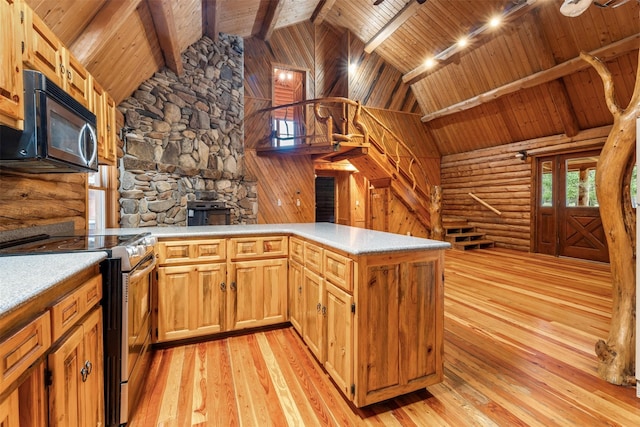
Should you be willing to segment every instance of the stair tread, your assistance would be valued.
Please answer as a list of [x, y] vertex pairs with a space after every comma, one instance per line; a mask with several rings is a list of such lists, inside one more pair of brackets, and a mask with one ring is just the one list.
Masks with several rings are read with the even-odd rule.
[[484, 236], [485, 234], [486, 233], [478, 232], [462, 232], [460, 233], [447, 233], [446, 236], [449, 237], [475, 237]]
[[484, 240], [461, 241], [452, 243], [452, 247], [456, 249], [463, 249], [463, 250], [475, 248], [488, 247], [493, 247], [495, 242], [491, 240], [482, 239]]

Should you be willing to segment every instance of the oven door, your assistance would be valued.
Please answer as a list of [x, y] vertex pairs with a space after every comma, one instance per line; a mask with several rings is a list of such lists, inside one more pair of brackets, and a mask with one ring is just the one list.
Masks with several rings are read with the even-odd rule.
[[123, 273], [123, 308], [122, 337], [121, 398], [121, 423], [128, 422], [129, 409], [136, 399], [140, 392], [144, 376], [139, 373], [145, 371], [149, 361], [148, 353], [151, 329], [150, 321], [151, 307], [151, 294], [153, 275], [155, 267], [155, 255], [150, 252], [132, 271]]

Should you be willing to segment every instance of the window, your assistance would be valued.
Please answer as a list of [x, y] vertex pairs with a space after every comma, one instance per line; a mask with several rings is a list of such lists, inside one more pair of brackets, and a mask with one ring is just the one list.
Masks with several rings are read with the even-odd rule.
[[[286, 147], [304, 143], [304, 139], [299, 138], [305, 134], [304, 106], [291, 106], [284, 108], [274, 110], [272, 114], [272, 145], [278, 147]], [[305, 88], [306, 72], [280, 67], [273, 68], [273, 106], [292, 104], [301, 101], [305, 100]]]
[[88, 212], [88, 230], [97, 230], [106, 228], [113, 225], [110, 220], [110, 207], [108, 202], [111, 189], [111, 182], [110, 175], [112, 167], [100, 165], [97, 172], [88, 174], [88, 204], [87, 208]]

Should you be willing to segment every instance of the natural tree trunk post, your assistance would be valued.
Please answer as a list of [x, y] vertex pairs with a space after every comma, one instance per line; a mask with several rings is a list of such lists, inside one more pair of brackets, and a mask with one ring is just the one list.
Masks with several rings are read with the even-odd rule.
[[627, 385], [635, 383], [634, 371], [635, 355], [635, 325], [636, 321], [635, 292], [636, 287], [635, 278], [635, 214], [633, 210], [624, 206], [625, 200], [628, 204], [629, 197], [624, 197], [625, 185], [625, 173], [635, 151], [636, 133], [636, 119], [640, 113], [640, 66], [630, 104], [624, 110], [616, 104], [614, 86], [610, 72], [600, 60], [586, 53], [581, 53], [581, 58], [591, 64], [603, 80], [606, 103], [614, 118], [613, 126], [600, 155], [596, 175], [596, 190], [602, 222], [608, 243], [613, 293], [613, 309], [608, 341], [599, 340], [596, 344], [596, 353], [599, 359], [598, 374], [610, 383]]
[[441, 187], [433, 185], [430, 189], [430, 213], [431, 229], [430, 238], [436, 240], [444, 240], [444, 233], [442, 224], [441, 211], [441, 202], [442, 196]]

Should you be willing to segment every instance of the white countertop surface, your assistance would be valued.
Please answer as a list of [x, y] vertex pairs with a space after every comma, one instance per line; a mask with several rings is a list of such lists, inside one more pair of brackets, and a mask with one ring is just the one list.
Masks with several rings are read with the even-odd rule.
[[[263, 224], [216, 226], [131, 228], [99, 230], [93, 233], [114, 235], [135, 234], [148, 231], [158, 238], [244, 236], [266, 234], [281, 234], [294, 235], [327, 245], [354, 255], [423, 250], [437, 250], [450, 248], [450, 244], [446, 242], [326, 223], [301, 223], [297, 224]], [[0, 318], [34, 299], [41, 293], [106, 258], [106, 252], [76, 252], [71, 253], [12, 256], [0, 256]]]
[[107, 256], [105, 252], [83, 252], [79, 253], [50, 254], [15, 256], [0, 256], [0, 318], [36, 298], [39, 294], [73, 276], [81, 271], [102, 261]]
[[149, 232], [156, 238], [237, 236], [281, 233], [295, 235], [327, 245], [354, 255], [361, 255], [404, 251], [448, 249], [451, 245], [447, 242], [377, 231], [328, 223], [292, 223], [290, 224], [262, 224], [240, 225], [197, 226], [185, 227], [156, 227], [134, 228], [110, 229], [97, 231], [96, 233], [113, 234], [134, 234], [142, 232]]

